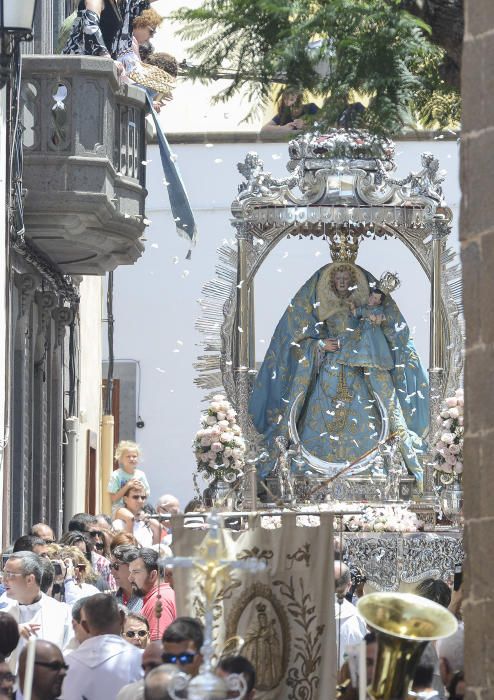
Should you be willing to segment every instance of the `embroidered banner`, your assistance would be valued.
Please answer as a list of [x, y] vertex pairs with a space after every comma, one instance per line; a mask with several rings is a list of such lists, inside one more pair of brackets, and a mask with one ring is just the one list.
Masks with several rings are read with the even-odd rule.
[[[335, 692], [336, 648], [335, 644], [332, 515], [323, 513], [319, 516], [303, 516], [288, 512], [280, 516], [250, 517], [248, 531], [223, 529], [224, 543], [230, 559], [245, 559], [251, 557], [264, 561], [268, 568], [256, 575], [242, 570], [231, 570], [220, 588], [215, 607], [215, 641], [217, 649], [228, 649], [230, 653], [240, 653], [252, 662], [257, 672], [256, 695], [257, 700], [332, 700]], [[190, 570], [177, 568], [173, 569], [178, 614], [202, 617], [201, 577]], [[204, 530], [184, 529], [182, 518], [173, 518], [173, 547], [175, 556], [191, 556], [204, 536]]]

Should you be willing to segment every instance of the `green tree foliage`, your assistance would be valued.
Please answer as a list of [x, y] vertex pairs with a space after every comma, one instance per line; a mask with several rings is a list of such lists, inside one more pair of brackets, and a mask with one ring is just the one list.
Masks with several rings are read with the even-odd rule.
[[252, 107], [251, 114], [266, 104], [273, 97], [273, 83], [301, 87], [311, 91], [323, 106], [316, 119], [322, 127], [334, 125], [345, 106], [360, 98], [368, 105], [359, 125], [377, 132], [397, 133], [406, 125], [419, 123], [425, 126], [445, 126], [456, 121], [459, 113], [459, 96], [457, 90], [441, 80], [439, 68], [445, 56], [444, 50], [430, 41], [430, 28], [418, 17], [403, 9], [402, 0], [204, 0], [199, 9], [181, 8], [172, 17], [182, 25], [180, 36], [191, 43], [190, 58], [197, 64], [190, 74], [203, 81], [209, 81], [227, 73], [230, 79], [227, 87], [215, 96], [217, 101], [226, 100], [241, 91], [248, 94]]

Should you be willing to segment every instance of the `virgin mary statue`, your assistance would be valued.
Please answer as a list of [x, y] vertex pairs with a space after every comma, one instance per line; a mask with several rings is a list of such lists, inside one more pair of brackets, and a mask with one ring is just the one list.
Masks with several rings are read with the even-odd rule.
[[[299, 444], [314, 463], [326, 464], [329, 476], [350, 463], [356, 462], [354, 473], [370, 469], [369, 455], [376, 456], [379, 443], [390, 434], [398, 435], [403, 462], [415, 478], [418, 491], [423, 491], [423, 474], [418, 454], [424, 450], [423, 440], [429, 417], [427, 376], [410, 337], [409, 328], [390, 292], [385, 292], [371, 273], [353, 263], [352, 259], [340, 259], [318, 270], [295, 295], [277, 326], [254, 386], [248, 409], [256, 429], [265, 437], [270, 453], [275, 454], [275, 440], [279, 435]], [[261, 466], [260, 476], [265, 477], [271, 468], [269, 461]], [[372, 309], [373, 297], [378, 300], [379, 306]]]

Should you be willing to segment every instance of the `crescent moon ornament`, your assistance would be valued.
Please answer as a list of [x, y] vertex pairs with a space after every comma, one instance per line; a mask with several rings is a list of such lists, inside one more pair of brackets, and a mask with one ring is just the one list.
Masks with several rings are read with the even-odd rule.
[[[304, 397], [304, 393], [300, 392], [296, 397], [290, 410], [289, 419], [289, 433], [291, 441], [300, 451], [300, 455], [313, 471], [326, 477], [330, 477], [334, 476], [343, 469], [348, 466], [349, 462], [328, 462], [310, 453], [304, 446], [300, 439], [296, 423], [298, 407]], [[362, 472], [370, 466], [378, 449], [380, 444], [386, 442], [389, 436], [389, 420], [387, 411], [380, 397], [373, 391], [373, 395], [380, 414], [381, 422], [381, 430], [376, 442], [376, 447], [356, 462], [354, 467], [348, 475], [354, 475]]]

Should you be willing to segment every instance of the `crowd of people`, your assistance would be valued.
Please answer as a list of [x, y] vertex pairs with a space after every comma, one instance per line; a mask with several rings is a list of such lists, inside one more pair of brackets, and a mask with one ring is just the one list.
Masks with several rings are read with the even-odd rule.
[[[167, 493], [158, 498], [154, 510], [148, 503], [150, 491], [145, 473], [139, 469], [140, 449], [134, 442], [122, 441], [115, 452], [119, 467], [113, 473], [108, 486], [113, 505], [112, 514], [77, 513], [69, 520], [67, 530], [58, 539], [49, 524], [37, 523], [4, 551], [0, 589], [0, 698], [23, 698], [28, 640], [36, 639], [33, 691], [33, 700], [50, 700], [60, 697], [66, 700], [124, 700], [167, 698], [166, 684], [178, 669], [194, 677], [198, 673], [202, 660], [203, 629], [200, 620], [177, 616], [171, 569], [163, 566], [163, 557], [171, 556], [172, 534], [169, 519], [181, 509], [177, 498]], [[222, 659], [217, 671], [222, 674], [243, 673], [252, 693], [256, 674], [248, 660], [236, 656]]]
[[[177, 617], [172, 569], [164, 566], [173, 546], [171, 519], [181, 508], [176, 497], [166, 493], [158, 498], [154, 510], [148, 503], [150, 488], [145, 473], [139, 468], [140, 450], [134, 442], [122, 441], [115, 450], [118, 467], [112, 474], [107, 490], [112, 502], [112, 514], [77, 513], [69, 520], [67, 529], [58, 540], [49, 524], [39, 522], [4, 551], [0, 592], [0, 698], [23, 698], [28, 640], [35, 640], [33, 700], [120, 700], [169, 698], [167, 686], [177, 669], [196, 677], [202, 664], [203, 627], [201, 621], [188, 617]], [[339, 543], [335, 542], [335, 595], [336, 655], [343, 698], [350, 700], [357, 694], [351, 683], [352, 647], [366, 640], [368, 681], [373, 677], [377, 641], [354, 605], [364, 593], [365, 577], [355, 563], [350, 566], [340, 560]], [[461, 621], [454, 637], [429, 644], [416, 672], [413, 688], [433, 700], [463, 698], [463, 628]], [[461, 619], [461, 588], [452, 591], [442, 580], [426, 579], [417, 586], [416, 593], [445, 606]], [[220, 658], [217, 674], [242, 673], [248, 685], [247, 700], [253, 699], [256, 671], [249, 660], [239, 655]], [[204, 526], [197, 514], [190, 519], [193, 527]], [[197, 509], [195, 500], [186, 506], [186, 513]]]

